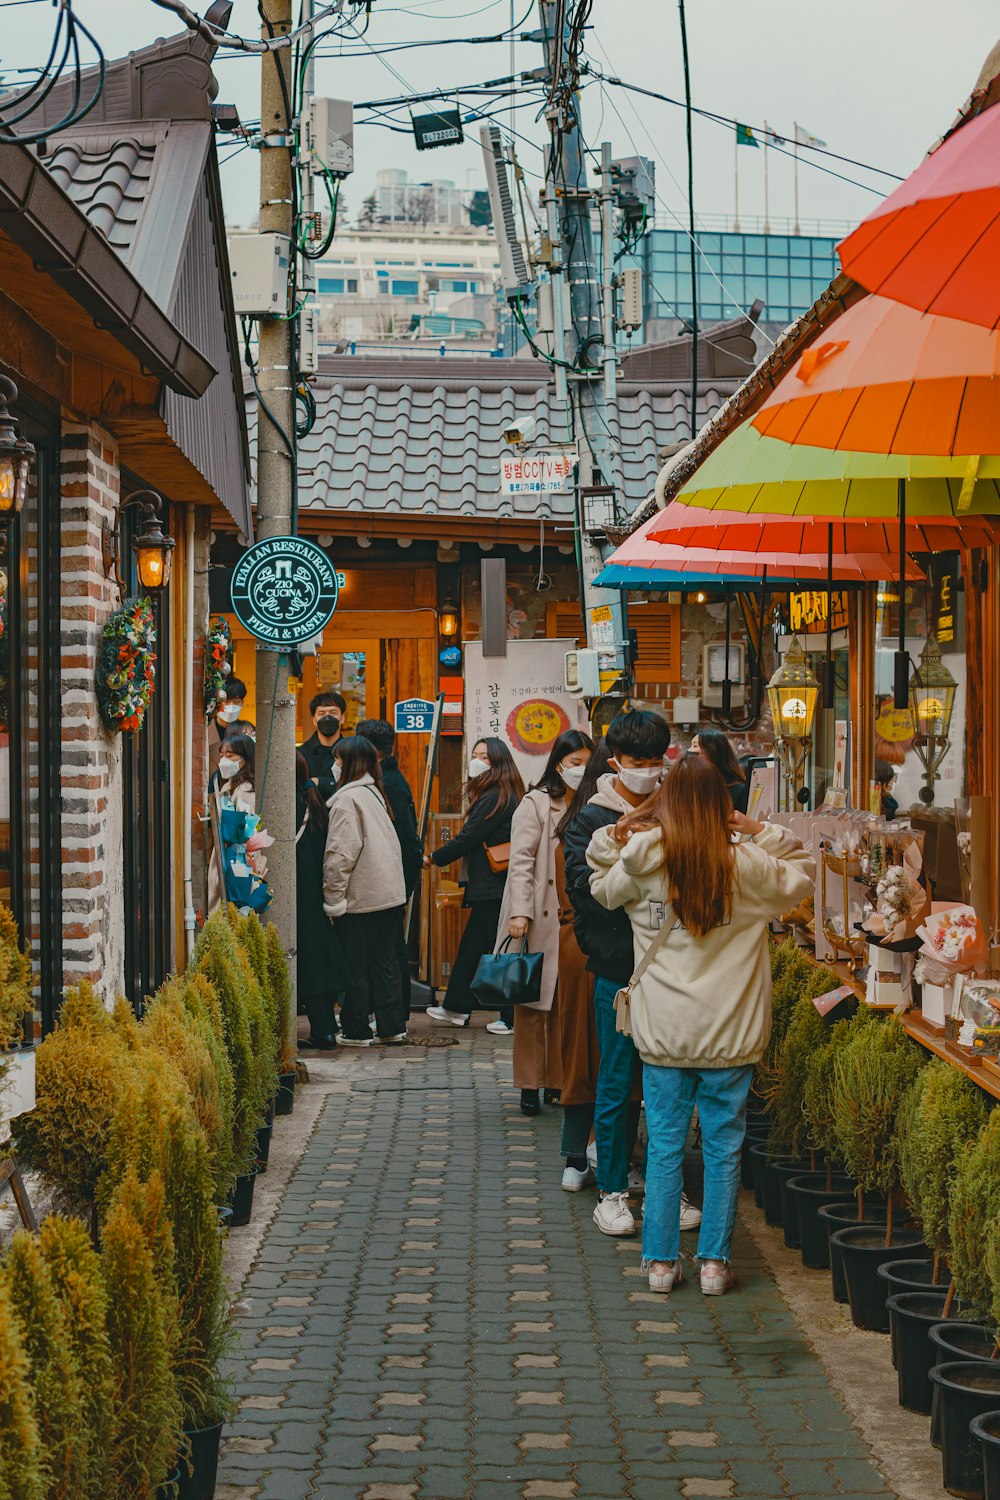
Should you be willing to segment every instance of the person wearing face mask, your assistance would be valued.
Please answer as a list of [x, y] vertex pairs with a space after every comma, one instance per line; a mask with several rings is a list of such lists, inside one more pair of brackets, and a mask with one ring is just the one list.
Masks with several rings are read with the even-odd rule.
[[[614, 1004], [616, 992], [630, 981], [635, 959], [632, 929], [625, 912], [600, 906], [591, 893], [587, 850], [595, 833], [634, 811], [655, 791], [664, 774], [664, 759], [670, 743], [670, 729], [660, 714], [647, 710], [632, 710], [614, 717], [608, 729], [609, 774], [600, 779], [595, 796], [573, 818], [564, 838], [567, 892], [574, 911], [576, 937], [588, 960], [587, 967], [595, 975], [594, 1004], [600, 1056], [594, 1116], [599, 1201], [593, 1216], [600, 1232], [614, 1236], [633, 1236], [637, 1228], [628, 1203], [630, 1162], [640, 1111], [631, 1096], [639, 1058], [630, 1038], [617, 1031]], [[682, 1228], [694, 1228], [700, 1221], [700, 1212], [685, 1200], [682, 1204]]]
[[555, 831], [572, 798], [575, 782], [580, 781], [594, 744], [589, 736], [578, 730], [568, 730], [555, 739], [543, 775], [529, 790], [513, 815], [508, 877], [496, 935], [497, 949], [509, 935], [518, 946], [526, 939], [529, 952], [543, 954], [540, 1000], [514, 1007], [513, 1082], [521, 1090], [520, 1109], [532, 1117], [540, 1112], [539, 1090], [544, 1090], [546, 1103], [557, 1102], [562, 1079], [557, 989], [560, 948], [556, 868], [559, 845]]
[[506, 867], [494, 870], [486, 851], [510, 844], [512, 817], [524, 794], [523, 783], [508, 746], [500, 738], [489, 737], [477, 741], [472, 748], [465, 791], [468, 812], [459, 833], [423, 860], [444, 867], [461, 860], [459, 881], [464, 887], [464, 904], [470, 911], [455, 958], [442, 1006], [428, 1007], [427, 1016], [436, 1024], [468, 1026], [475, 1001], [470, 985], [482, 956], [493, 951], [507, 877]]
[[[218, 793], [228, 798], [237, 807], [246, 812], [255, 812], [255, 742], [250, 736], [240, 733], [230, 733], [221, 743], [218, 767]], [[209, 865], [208, 906], [210, 912], [216, 908], [222, 899], [223, 885], [216, 857], [214, 841]]]
[[209, 792], [218, 790], [221, 780], [219, 773], [219, 761], [223, 742], [230, 733], [239, 733], [254, 736], [253, 722], [243, 716], [248, 691], [244, 682], [235, 676], [230, 676], [225, 683], [226, 697], [217, 704], [214, 715], [215, 735], [209, 729], [208, 760]]
[[338, 691], [320, 692], [310, 700], [309, 709], [315, 732], [300, 747], [308, 766], [310, 775], [324, 800], [328, 800], [337, 788], [333, 775], [334, 749], [341, 738], [347, 701]]

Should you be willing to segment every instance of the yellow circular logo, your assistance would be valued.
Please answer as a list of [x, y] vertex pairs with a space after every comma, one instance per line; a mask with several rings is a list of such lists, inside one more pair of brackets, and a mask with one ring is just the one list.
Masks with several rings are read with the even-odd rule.
[[557, 737], [569, 727], [569, 721], [562, 709], [553, 701], [542, 699], [527, 699], [509, 714], [506, 725], [508, 736], [513, 746], [525, 753], [535, 755], [547, 754]]
[[889, 699], [887, 706], [883, 708], [876, 721], [875, 729], [878, 736], [891, 743], [901, 743], [912, 739], [914, 732], [912, 713], [909, 709], [897, 709], [892, 706], [892, 700]]

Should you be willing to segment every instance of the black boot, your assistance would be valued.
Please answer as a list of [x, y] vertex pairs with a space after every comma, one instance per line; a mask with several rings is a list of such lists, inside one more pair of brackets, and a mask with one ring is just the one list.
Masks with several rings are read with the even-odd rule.
[[528, 1089], [521, 1089], [520, 1106], [521, 1112], [528, 1116], [536, 1116], [540, 1114], [541, 1107], [538, 1090]]
[[557, 1089], [545, 1089], [543, 1096], [545, 1105], [555, 1106], [559, 1104], [561, 1100], [561, 1091]]

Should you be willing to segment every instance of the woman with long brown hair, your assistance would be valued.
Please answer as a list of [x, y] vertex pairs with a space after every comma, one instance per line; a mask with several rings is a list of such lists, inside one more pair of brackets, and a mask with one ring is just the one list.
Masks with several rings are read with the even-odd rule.
[[766, 933], [768, 922], [812, 892], [815, 863], [788, 829], [755, 821], [734, 809], [722, 774], [704, 758], [690, 755], [671, 771], [649, 802], [613, 827], [597, 831], [588, 851], [594, 898], [609, 909], [625, 908], [632, 924], [637, 963], [629, 988], [629, 1023], [642, 1063], [649, 1144], [643, 1229], [643, 1254], [651, 1291], [668, 1292], [684, 1278], [679, 1243], [682, 1161], [693, 1108], [698, 1107], [704, 1163], [704, 1196], [698, 1252], [702, 1293], [719, 1296], [733, 1283], [730, 1262], [746, 1104], [753, 1068], [763, 1052], [771, 1030], [771, 982]]
[[[424, 863], [442, 867], [461, 860], [459, 880], [465, 891], [463, 905], [470, 910], [442, 1005], [427, 1008], [427, 1016], [436, 1023], [467, 1026], [475, 1003], [470, 986], [482, 955], [493, 951], [506, 883], [512, 817], [524, 794], [524, 786], [510, 751], [500, 738], [488, 737], [478, 740], [472, 748], [465, 791], [468, 812], [460, 832], [426, 858]], [[503, 1023], [504, 1033], [510, 1030], [509, 1022]]]
[[749, 785], [745, 772], [737, 759], [728, 736], [720, 729], [708, 728], [699, 731], [692, 739], [690, 750], [692, 754], [700, 754], [718, 769], [722, 775], [734, 807], [740, 812], [747, 812]]

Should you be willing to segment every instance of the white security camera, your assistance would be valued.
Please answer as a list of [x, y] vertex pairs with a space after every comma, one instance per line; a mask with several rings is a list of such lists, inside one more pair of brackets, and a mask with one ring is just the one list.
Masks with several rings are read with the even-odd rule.
[[504, 430], [503, 435], [504, 441], [509, 445], [517, 447], [525, 447], [535, 440], [537, 423], [534, 416], [527, 415], [522, 417], [515, 416]]

